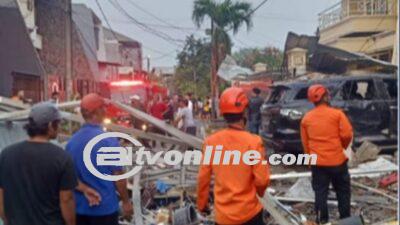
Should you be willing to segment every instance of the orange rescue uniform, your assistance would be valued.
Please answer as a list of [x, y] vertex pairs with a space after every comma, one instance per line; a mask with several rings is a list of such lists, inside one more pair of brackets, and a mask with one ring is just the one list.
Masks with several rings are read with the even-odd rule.
[[352, 140], [353, 134], [353, 129], [347, 117], [341, 110], [333, 108], [325, 104], [317, 106], [305, 115], [301, 122], [301, 136], [304, 149], [307, 154], [317, 154], [317, 166], [338, 166], [345, 162], [347, 158], [344, 153], [344, 149], [346, 149]]
[[[269, 181], [269, 167], [260, 163], [253, 165], [247, 165], [243, 163], [242, 158], [244, 152], [251, 150], [255, 150], [259, 152], [261, 156], [261, 160], [265, 160], [265, 151], [261, 138], [246, 131], [239, 129], [228, 128], [217, 132], [206, 139], [203, 148], [203, 157], [206, 146], [213, 146], [214, 150], [217, 145], [223, 145], [220, 165], [212, 165], [213, 156], [210, 165], [201, 165], [199, 170], [197, 192], [197, 206], [200, 211], [206, 209], [208, 202], [209, 191], [211, 179], [211, 175], [214, 174], [214, 201], [215, 219], [218, 224], [241, 224], [248, 221], [255, 216], [262, 210], [262, 206], [256, 195], [263, 196]], [[241, 152], [241, 157], [238, 165], [222, 165], [223, 158], [225, 150], [237, 150]]]

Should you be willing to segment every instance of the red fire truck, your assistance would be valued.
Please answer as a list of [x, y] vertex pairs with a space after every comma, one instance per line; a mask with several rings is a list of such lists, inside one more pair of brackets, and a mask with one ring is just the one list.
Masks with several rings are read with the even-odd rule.
[[[168, 95], [168, 89], [159, 85], [159, 84], [148, 81], [142, 80], [122, 80], [118, 81], [114, 81], [109, 83], [107, 90], [103, 90], [102, 95], [112, 100], [121, 102], [126, 104], [130, 104], [130, 100], [132, 96], [136, 95], [140, 97], [141, 104], [143, 105], [143, 109], [147, 109], [148, 104], [152, 100], [154, 95], [160, 95], [162, 98]], [[131, 122], [131, 116], [127, 112], [120, 110], [114, 106], [110, 106], [107, 111], [107, 118], [113, 118], [107, 121], [114, 122], [126, 126], [130, 126]]]

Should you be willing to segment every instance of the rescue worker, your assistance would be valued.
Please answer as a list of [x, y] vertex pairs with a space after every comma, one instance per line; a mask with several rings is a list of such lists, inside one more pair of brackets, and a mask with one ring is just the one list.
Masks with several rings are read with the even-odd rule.
[[258, 134], [259, 133], [259, 129], [261, 122], [261, 114], [260, 109], [263, 103], [263, 99], [260, 95], [261, 91], [259, 88], [253, 88], [252, 92], [252, 96], [250, 99], [248, 110], [248, 124], [249, 122], [248, 128], [250, 132], [254, 134]]
[[[128, 194], [126, 178], [115, 182], [103, 180], [93, 175], [87, 168], [83, 160], [83, 151], [88, 142], [97, 136], [104, 133], [103, 129], [101, 125], [105, 116], [105, 108], [107, 104], [103, 98], [97, 94], [91, 93], [82, 98], [80, 106], [82, 115], [85, 121], [85, 123], [70, 139], [66, 147], [67, 151], [73, 158], [78, 178], [78, 185], [75, 191], [76, 205], [76, 225], [90, 225], [94, 224], [99, 225], [118, 225], [119, 205], [119, 200], [121, 200], [122, 213], [125, 218], [130, 218], [133, 213], [133, 208]], [[120, 147], [119, 141], [115, 138], [106, 138], [97, 143], [92, 151], [92, 158], [96, 158], [97, 151], [103, 147]], [[95, 168], [105, 174], [110, 174], [118, 175], [123, 173], [123, 168], [118, 166], [101, 166], [94, 164]]]
[[350, 178], [347, 163], [347, 158], [344, 153], [344, 149], [348, 147], [352, 139], [353, 135], [352, 127], [346, 115], [340, 110], [330, 106], [329, 91], [322, 85], [317, 84], [311, 86], [308, 90], [308, 100], [315, 104], [315, 108], [308, 112], [301, 121], [301, 137], [305, 153], [317, 155], [317, 164], [311, 166], [312, 176], [312, 187], [315, 193], [315, 200], [316, 222], [321, 224], [328, 223], [329, 219], [328, 212], [327, 200], [330, 182], [332, 184], [337, 196], [340, 218], [345, 218], [350, 216], [350, 200], [351, 196], [350, 183]]
[[[211, 175], [214, 174], [214, 202], [215, 218], [216, 224], [243, 224], [247, 225], [254, 224], [264, 224], [263, 219], [263, 208], [256, 195], [263, 196], [269, 182], [269, 168], [267, 164], [263, 165], [260, 163], [253, 165], [247, 165], [241, 160], [239, 164], [221, 165], [206, 165], [202, 163], [199, 170], [197, 192], [197, 207], [200, 212], [206, 212], [209, 210], [208, 205], [208, 199], [211, 179]], [[203, 155], [207, 146], [212, 146], [223, 145], [222, 156], [226, 150], [236, 150], [241, 152], [241, 155], [250, 150], [257, 150], [263, 160], [265, 156], [265, 151], [261, 138], [246, 131], [246, 126], [245, 111], [248, 105], [248, 99], [241, 88], [232, 87], [225, 90], [222, 94], [219, 103], [220, 111], [228, 125], [228, 127], [213, 134], [204, 140]]]

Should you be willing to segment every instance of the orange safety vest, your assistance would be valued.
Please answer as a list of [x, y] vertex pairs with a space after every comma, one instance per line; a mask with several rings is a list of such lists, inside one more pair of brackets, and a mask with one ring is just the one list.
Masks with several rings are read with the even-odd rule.
[[333, 108], [324, 104], [315, 107], [305, 115], [301, 122], [301, 137], [305, 153], [317, 155], [317, 165], [324, 166], [335, 166], [340, 165], [345, 162], [347, 158], [344, 153], [344, 149], [348, 148], [353, 136], [353, 129], [347, 117], [341, 110]]
[[[200, 211], [206, 210], [212, 173], [214, 176], [214, 199], [215, 219], [218, 224], [241, 224], [248, 221], [261, 211], [262, 206], [256, 195], [263, 196], [269, 181], [269, 166], [259, 163], [255, 165], [245, 165], [241, 159], [238, 165], [201, 165], [199, 169], [197, 191], [197, 206]], [[236, 150], [240, 151], [242, 156], [245, 151], [254, 150], [258, 151], [263, 159], [265, 159], [265, 151], [262, 141], [260, 137], [243, 130], [228, 128], [217, 132], [206, 139], [203, 148], [203, 157], [206, 146], [213, 146], [215, 150], [216, 145], [223, 145], [222, 156], [226, 150]], [[213, 162], [213, 156], [210, 161]], [[221, 163], [223, 158], [221, 156]]]

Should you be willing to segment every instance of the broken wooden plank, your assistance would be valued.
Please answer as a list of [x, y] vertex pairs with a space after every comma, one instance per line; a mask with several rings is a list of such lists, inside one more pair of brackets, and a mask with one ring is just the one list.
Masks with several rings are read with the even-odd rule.
[[370, 187], [355, 181], [351, 181], [351, 185], [353, 185], [353, 186], [361, 188], [371, 192], [385, 197], [395, 202], [398, 202], [398, 200], [397, 198], [387, 194], [386, 193], [375, 188]]
[[[141, 130], [138, 129], [125, 127], [120, 125], [112, 124], [105, 124], [104, 127], [106, 127], [108, 130], [120, 132], [132, 134], [137, 137], [140, 138], [157, 141], [161, 141], [161, 142], [174, 144], [179, 145], [183, 142], [176, 138], [150, 132], [145, 132]], [[84, 121], [81, 115], [75, 114], [69, 112], [61, 111], [62, 115], [65, 120], [67, 120], [83, 124], [85, 122]]]
[[[285, 202], [303, 202], [314, 203], [315, 201], [315, 199], [307, 198], [297, 198], [281, 196], [274, 196], [274, 198], [280, 201]], [[328, 200], [328, 204], [334, 205], [337, 206], [338, 204], [337, 200]], [[352, 207], [358, 204], [354, 202], [351, 202]]]
[[24, 104], [21, 102], [12, 100], [11, 98], [7, 98], [7, 97], [0, 96], [0, 104], [3, 105], [8, 106], [6, 107], [14, 108], [14, 110], [18, 110], [25, 109], [29, 108], [29, 105], [25, 104]]
[[132, 134], [137, 137], [140, 138], [157, 141], [161, 141], [161, 142], [173, 144], [177, 145], [181, 145], [182, 141], [174, 137], [171, 137], [155, 133], [150, 132], [146, 132], [138, 129], [132, 128], [130, 128], [114, 124], [106, 124], [108, 125], [103, 125], [108, 129], [114, 131]]
[[300, 224], [295, 221], [290, 220], [288, 216], [284, 214], [274, 200], [272, 195], [271, 195], [266, 191], [263, 197], [261, 198], [262, 197], [259, 198], [260, 202], [263, 206], [265, 210], [267, 210], [274, 219], [277, 224], [284, 225], [298, 225]]
[[[272, 174], [270, 177], [271, 180], [292, 179], [297, 178], [307, 177], [311, 177], [311, 172], [303, 172], [301, 173], [296, 173], [276, 174]], [[360, 177], [366, 175], [374, 174], [387, 173], [395, 171], [397, 171], [397, 167], [396, 169], [388, 168], [390, 169], [384, 169], [365, 171], [358, 171], [351, 169], [349, 171], [350, 175]]]
[[144, 225], [143, 220], [141, 202], [140, 182], [140, 179], [141, 173], [139, 170], [139, 172], [135, 174], [133, 180], [132, 195], [132, 199], [134, 211], [134, 217], [135, 225]]
[[193, 147], [197, 149], [201, 149], [202, 147], [203, 140], [197, 137], [188, 134], [161, 120], [141, 111], [127, 105], [123, 104], [119, 102], [111, 101], [112, 104], [123, 110], [128, 112], [133, 116], [141, 120], [149, 123], [164, 131], [181, 140], [181, 141], [189, 146]]
[[[31, 109], [27, 108], [26, 109], [9, 112], [0, 114], [0, 120], [10, 120], [27, 118]], [[73, 101], [71, 102], [66, 102], [58, 104], [56, 104], [56, 107], [60, 109], [65, 109], [73, 107], [77, 107], [80, 105], [80, 101]]]

